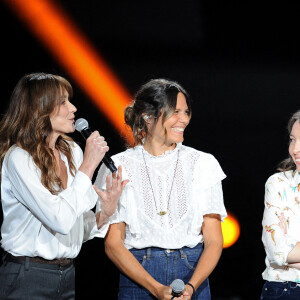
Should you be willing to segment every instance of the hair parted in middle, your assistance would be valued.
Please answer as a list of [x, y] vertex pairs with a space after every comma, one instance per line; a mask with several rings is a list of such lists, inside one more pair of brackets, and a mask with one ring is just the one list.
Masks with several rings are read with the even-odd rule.
[[[62, 89], [66, 90], [71, 98], [73, 94], [72, 86], [66, 79], [60, 76], [44, 73], [34, 73], [24, 76], [20, 79], [13, 91], [6, 114], [3, 117], [0, 123], [0, 167], [2, 166], [3, 160], [6, 153], [11, 146], [16, 145], [25, 150], [32, 156], [34, 162], [41, 171], [41, 182], [53, 195], [62, 189], [62, 182], [56, 173], [56, 163], [53, 151], [49, 147], [46, 140], [52, 129], [50, 117], [61, 103], [61, 97]], [[73, 140], [64, 134], [57, 139], [55, 147], [67, 157], [69, 163], [71, 175], [74, 175], [76, 171], [69, 142]]]
[[136, 94], [132, 104], [125, 108], [125, 123], [130, 126], [134, 137], [135, 145], [143, 144], [143, 139], [147, 137], [147, 135], [151, 134], [151, 129], [150, 132], [146, 123], [153, 119], [153, 126], [155, 126], [162, 113], [162, 124], [175, 112], [177, 101], [177, 95], [181, 92], [185, 97], [189, 113], [189, 117], [191, 117], [191, 101], [189, 95], [181, 85], [176, 82], [165, 79], [152, 79], [141, 87]]

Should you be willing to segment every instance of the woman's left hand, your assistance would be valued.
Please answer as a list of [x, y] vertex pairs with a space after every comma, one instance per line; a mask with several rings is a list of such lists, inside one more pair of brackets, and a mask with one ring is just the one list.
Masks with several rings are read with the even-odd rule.
[[112, 176], [107, 175], [106, 182], [106, 190], [102, 191], [94, 185], [93, 186], [96, 192], [101, 198], [101, 212], [97, 214], [97, 224], [99, 229], [106, 221], [115, 211], [117, 206], [118, 201], [124, 188], [129, 181], [130, 180], [126, 180], [122, 181], [122, 167], [119, 165], [117, 173], [113, 173]]
[[185, 285], [185, 288], [182, 293], [182, 296], [184, 300], [191, 300], [192, 294], [193, 294], [193, 290], [189, 285]]
[[291, 263], [287, 265], [288, 267], [293, 268], [300, 270], [300, 263], [299, 262], [297, 263]]

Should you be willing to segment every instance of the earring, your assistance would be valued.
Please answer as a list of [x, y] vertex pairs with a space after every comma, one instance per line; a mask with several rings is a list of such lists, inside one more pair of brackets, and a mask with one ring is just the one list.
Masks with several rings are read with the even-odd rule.
[[145, 121], [148, 121], [150, 117], [149, 115], [144, 115], [143, 118]]

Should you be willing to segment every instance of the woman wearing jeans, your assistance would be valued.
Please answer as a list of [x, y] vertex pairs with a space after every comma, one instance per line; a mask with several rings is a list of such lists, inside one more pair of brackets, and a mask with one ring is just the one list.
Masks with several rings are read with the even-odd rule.
[[279, 169], [281, 172], [271, 176], [266, 183], [265, 202], [265, 207], [263, 219], [263, 230], [262, 239], [267, 254], [266, 261], [266, 268], [263, 273], [263, 277], [266, 281], [262, 292], [261, 299], [265, 300], [272, 299], [296, 299], [300, 299], [300, 201], [300, 120], [300, 111], [298, 111], [289, 119], [288, 129], [290, 136], [289, 153], [289, 157], [281, 163]]
[[[189, 97], [185, 90], [177, 83], [162, 79], [156, 79], [148, 82], [139, 90], [132, 105], [125, 109], [125, 121], [132, 129], [136, 143], [134, 147], [112, 157], [118, 165], [122, 165], [124, 178], [130, 180], [120, 198], [118, 209], [106, 238], [106, 253], [121, 271], [120, 282], [119, 299], [173, 299], [169, 285], [177, 278], [184, 280], [185, 288], [178, 299], [210, 299], [208, 277], [217, 264], [221, 254], [223, 242], [221, 227], [221, 221], [226, 215], [223, 199], [221, 181], [225, 176], [218, 163], [212, 155], [182, 145], [184, 131], [191, 119], [191, 109]], [[99, 172], [95, 183], [99, 187], [105, 189], [105, 178], [108, 171], [104, 165]]]

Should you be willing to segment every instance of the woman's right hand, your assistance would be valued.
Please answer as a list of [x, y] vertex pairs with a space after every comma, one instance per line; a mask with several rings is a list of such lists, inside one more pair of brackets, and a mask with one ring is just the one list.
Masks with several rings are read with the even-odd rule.
[[154, 296], [158, 299], [161, 300], [168, 300], [172, 299], [177, 300], [183, 300], [190, 299], [190, 297], [183, 294], [179, 297], [173, 297], [172, 294], [172, 288], [169, 286], [167, 286], [161, 285], [157, 290]]
[[80, 171], [84, 173], [92, 179], [94, 171], [100, 163], [103, 158], [105, 154], [109, 149], [105, 140], [104, 137], [101, 136], [98, 131], [94, 131], [89, 137], [86, 141], [86, 145], [83, 158], [83, 161], [79, 169]]
[[171, 288], [167, 286], [161, 285], [159, 288], [158, 287], [154, 296], [158, 299], [160, 300], [164, 300], [171, 299], [172, 295], [172, 290]]

